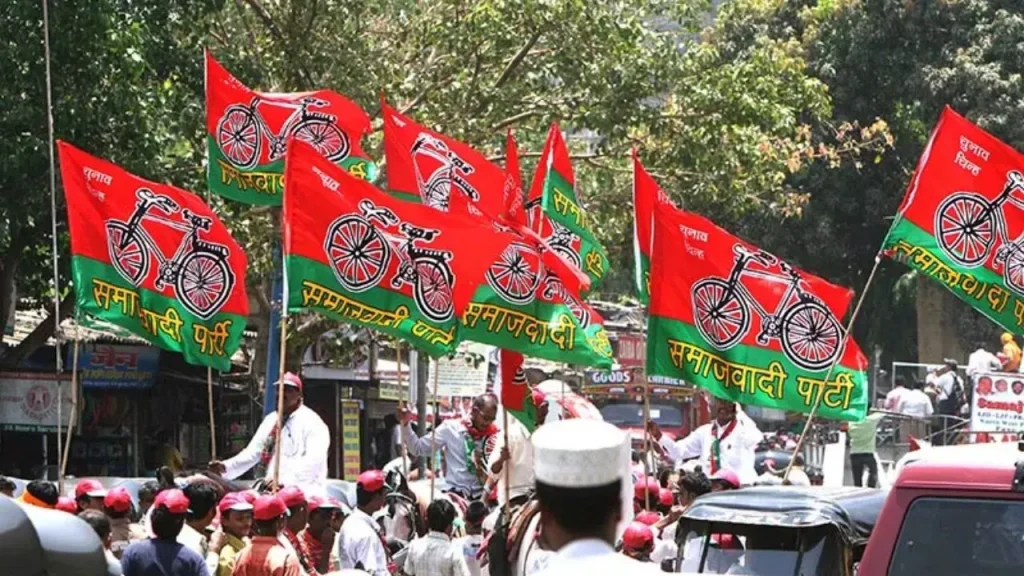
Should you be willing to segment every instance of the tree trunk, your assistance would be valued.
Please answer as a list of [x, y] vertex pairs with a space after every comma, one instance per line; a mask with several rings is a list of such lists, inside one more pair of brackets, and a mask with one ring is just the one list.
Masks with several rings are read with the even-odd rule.
[[7, 321], [16, 308], [15, 281], [18, 267], [20, 263], [22, 251], [17, 242], [12, 242], [7, 253], [0, 261], [0, 344], [3, 344], [4, 330]]
[[[15, 368], [33, 352], [44, 345], [55, 333], [55, 325], [53, 310], [51, 309], [46, 319], [42, 322], [16, 346], [7, 351], [0, 359], [0, 365], [10, 368]], [[73, 291], [62, 299], [59, 305], [60, 311], [60, 321], [71, 316], [75, 307], [75, 295]]]

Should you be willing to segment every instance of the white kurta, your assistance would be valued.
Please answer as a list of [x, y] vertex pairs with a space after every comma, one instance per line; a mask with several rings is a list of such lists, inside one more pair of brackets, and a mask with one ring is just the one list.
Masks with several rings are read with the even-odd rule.
[[585, 539], [572, 542], [562, 547], [540, 572], [535, 576], [567, 576], [574, 575], [597, 576], [626, 576], [650, 574], [660, 574], [659, 566], [653, 563], [639, 562], [617, 552], [606, 542], [596, 539]]
[[[736, 425], [730, 434], [720, 441], [720, 461], [722, 468], [734, 471], [743, 485], [753, 484], [757, 478], [754, 466], [755, 456], [754, 452], [763, 435], [754, 422], [740, 410], [736, 418]], [[703, 471], [710, 476], [711, 472], [710, 464], [715, 431], [718, 426], [717, 421], [699, 427], [684, 439], [674, 442], [663, 434], [659, 442], [679, 469], [684, 459], [698, 458]]]
[[[510, 498], [516, 498], [530, 492], [534, 486], [534, 452], [529, 432], [523, 424], [513, 417], [508, 417], [509, 450], [510, 460], [504, 463], [504, 467], [497, 477], [497, 492], [499, 505], [505, 505], [505, 485], [507, 476], [511, 479], [509, 493]], [[500, 457], [502, 448], [504, 444], [504, 432], [498, 432], [495, 445], [487, 463], [488, 473]]]
[[[316, 412], [303, 404], [287, 418], [279, 439], [282, 458], [279, 481], [281, 486], [297, 485], [307, 494], [325, 495], [328, 464], [328, 454], [331, 442], [329, 429]], [[235, 456], [223, 462], [226, 469], [224, 478], [233, 479], [243, 474], [259, 462], [264, 444], [276, 425], [277, 412], [266, 416], [247, 446]], [[273, 456], [268, 466], [268, 476], [272, 474], [275, 466]]]
[[355, 508], [352, 513], [344, 522], [336, 540], [336, 547], [341, 569], [354, 569], [357, 564], [361, 564], [363, 570], [374, 576], [389, 576], [387, 556], [377, 530], [379, 525], [371, 517], [361, 510]]

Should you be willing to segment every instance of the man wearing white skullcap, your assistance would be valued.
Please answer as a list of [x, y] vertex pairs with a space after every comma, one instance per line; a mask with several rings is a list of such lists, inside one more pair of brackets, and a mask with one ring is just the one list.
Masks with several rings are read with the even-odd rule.
[[620, 521], [623, 517], [623, 484], [629, 481], [629, 444], [627, 436], [615, 426], [599, 420], [571, 419], [547, 424], [533, 434], [536, 493], [540, 506], [541, 541], [549, 549], [558, 552], [537, 576], [558, 576], [583, 574], [587, 576], [647, 574], [657, 573], [653, 564], [639, 562], [616, 552], [614, 546]]

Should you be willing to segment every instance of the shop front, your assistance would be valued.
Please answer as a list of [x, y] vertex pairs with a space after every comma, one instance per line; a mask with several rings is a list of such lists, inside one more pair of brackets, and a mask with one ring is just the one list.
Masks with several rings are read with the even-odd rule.
[[37, 478], [45, 474], [55, 479], [59, 460], [57, 434], [62, 428], [59, 423], [66, 420], [72, 409], [72, 400], [70, 396], [70, 375], [66, 374], [59, 378], [52, 372], [1, 372], [0, 377], [0, 474], [22, 478]]

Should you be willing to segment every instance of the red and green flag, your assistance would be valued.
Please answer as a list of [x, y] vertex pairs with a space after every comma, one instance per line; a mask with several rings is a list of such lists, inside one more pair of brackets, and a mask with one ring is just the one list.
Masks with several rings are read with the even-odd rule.
[[608, 271], [609, 263], [605, 250], [596, 237], [593, 223], [577, 192], [574, 174], [567, 148], [557, 124], [552, 124], [527, 198], [527, 205], [531, 212], [531, 227], [570, 263], [582, 271], [589, 277], [591, 290], [595, 289]]
[[[813, 276], [732, 235], [701, 216], [661, 204], [655, 207], [648, 329], [647, 373], [653, 380], [682, 381], [707, 389], [717, 397], [765, 407], [808, 413], [821, 394], [819, 413], [823, 418], [854, 421], [862, 420], [868, 407], [867, 360], [851, 338], [844, 343], [841, 321], [852, 298], [852, 291]], [[827, 383], [823, 381], [834, 364]]]
[[370, 327], [402, 338], [433, 356], [453, 353], [459, 340], [458, 319], [482, 281], [486, 270], [514, 237], [478, 218], [456, 213], [443, 214], [428, 206], [410, 203], [385, 193], [324, 159], [313, 147], [301, 142], [292, 142], [288, 152], [284, 214], [284, 239], [289, 310], [316, 312], [338, 320]]
[[67, 204], [77, 311], [124, 328], [162, 348], [181, 353], [187, 362], [227, 371], [231, 368], [230, 358], [239, 347], [248, 316], [248, 301], [245, 288], [246, 255], [219, 219], [198, 196], [175, 187], [144, 180], [107, 161], [92, 156], [64, 142], [58, 142], [61, 171]]
[[207, 52], [206, 57], [206, 85], [208, 161], [208, 188], [215, 193], [246, 204], [279, 206], [282, 202], [284, 160], [289, 139], [306, 142], [331, 161], [340, 165], [356, 176], [369, 180], [376, 177], [377, 168], [361, 147], [361, 139], [372, 130], [369, 117], [358, 105], [333, 91], [323, 90], [294, 93], [267, 93], [251, 90], [236, 79]]
[[445, 212], [452, 206], [451, 193], [460, 193], [460, 200], [467, 199], [480, 211], [493, 218], [499, 216], [503, 210], [505, 172], [471, 146], [420, 125], [382, 102], [382, 112], [384, 119], [384, 143], [389, 190]]
[[518, 420], [532, 433], [536, 427], [537, 415], [531, 392], [523, 368], [524, 356], [517, 352], [501, 349], [499, 353], [499, 385], [498, 396], [503, 409]]
[[922, 155], [896, 218], [883, 244], [883, 253], [902, 262], [939, 283], [993, 321], [1014, 334], [1024, 328], [1024, 156], [947, 107], [943, 112]]
[[521, 171], [518, 153], [518, 146], [511, 128], [507, 130], [506, 145], [506, 154], [505, 177], [503, 208], [502, 212], [505, 219], [515, 226], [523, 228], [529, 225], [525, 207]]
[[663, 202], [674, 206], [667, 194], [659, 187], [657, 183], [647, 172], [642, 165], [635, 149], [633, 155], [633, 188], [634, 228], [633, 232], [634, 250], [635, 284], [639, 300], [644, 304], [649, 303], [650, 283], [650, 261], [652, 245], [652, 233], [655, 205]]

